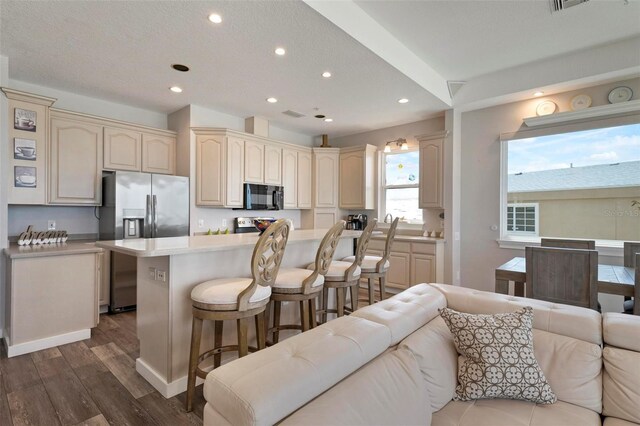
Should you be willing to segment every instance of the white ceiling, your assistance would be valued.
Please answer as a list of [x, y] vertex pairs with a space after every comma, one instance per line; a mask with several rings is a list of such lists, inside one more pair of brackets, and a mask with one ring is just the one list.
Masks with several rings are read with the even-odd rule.
[[[9, 57], [10, 78], [170, 114], [190, 103], [241, 116], [264, 115], [275, 125], [308, 134], [327, 133], [338, 136], [422, 120], [448, 107], [388, 58], [382, 59], [306, 4], [298, 1], [173, 1], [29, 2], [0, 0], [0, 54]], [[640, 2], [632, 0], [626, 7], [623, 0], [594, 1], [551, 15], [548, 0], [504, 1], [357, 1], [357, 5], [380, 25], [380, 35], [395, 38], [445, 80], [471, 79], [475, 76], [640, 34]], [[182, 74], [169, 68], [173, 62], [188, 64], [193, 71]], [[280, 114], [288, 108], [308, 115], [297, 120]], [[206, 19], [211, 12], [222, 14], [223, 24], [215, 26]], [[328, 124], [311, 116], [320, 112], [336, 120]], [[275, 46], [284, 46], [288, 53], [283, 58], [273, 55]], [[167, 89], [176, 84], [185, 90], [177, 96]], [[319, 74], [328, 69], [335, 76], [324, 80]], [[264, 99], [273, 95], [280, 102], [269, 105]], [[396, 102], [402, 96], [412, 100], [403, 106]]]

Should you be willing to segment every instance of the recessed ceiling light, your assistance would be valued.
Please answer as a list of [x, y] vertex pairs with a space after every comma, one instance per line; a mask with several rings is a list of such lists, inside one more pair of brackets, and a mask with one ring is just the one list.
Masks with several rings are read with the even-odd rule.
[[322, 119], [326, 117], [325, 115], [319, 114], [317, 115], [316, 115], [313, 117], [320, 119]]
[[185, 72], [189, 71], [189, 67], [185, 65], [181, 64], [172, 64], [172, 68], [177, 71], [184, 72]]
[[276, 103], [278, 102], [277, 98], [271, 97], [270, 97], [266, 99], [267, 102], [272, 103]]
[[331, 118], [325, 118], [324, 121], [327, 122], [333, 122], [333, 119]]
[[332, 76], [331, 72], [326, 71], [322, 73], [322, 77], [326, 78], [330, 78]]
[[543, 95], [545, 93], [541, 91], [538, 91], [534, 93], [535, 98], [536, 97], [539, 97]]
[[183, 89], [177, 86], [174, 86], [170, 87], [170, 90], [175, 93], [182, 93], [183, 91]]
[[285, 55], [286, 51], [284, 48], [280, 47], [279, 47], [275, 49], [275, 54], [281, 56]]
[[208, 18], [212, 23], [218, 24], [222, 22], [222, 20], [221, 15], [213, 13], [215, 14], [210, 14]]
[[409, 101], [409, 99], [405, 98], [400, 98], [402, 99], [398, 99], [398, 103], [403, 104], [408, 103]]

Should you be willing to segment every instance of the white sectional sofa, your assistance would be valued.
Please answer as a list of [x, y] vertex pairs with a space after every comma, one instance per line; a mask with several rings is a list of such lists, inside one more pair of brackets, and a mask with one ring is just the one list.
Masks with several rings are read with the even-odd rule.
[[[640, 424], [640, 317], [620, 314], [601, 314], [591, 310], [439, 284], [420, 284], [382, 302], [358, 310], [350, 316], [337, 319], [266, 349], [220, 367], [208, 375], [204, 387], [206, 401], [204, 425], [339, 425], [376, 424], [455, 426], [522, 426], [600, 425], [625, 426]], [[536, 357], [558, 400], [555, 404], [541, 405], [520, 401], [496, 399], [471, 402], [453, 401], [457, 379], [458, 356], [450, 333], [437, 310], [446, 306], [461, 312], [478, 313], [512, 312], [525, 305], [534, 307], [534, 349]]]

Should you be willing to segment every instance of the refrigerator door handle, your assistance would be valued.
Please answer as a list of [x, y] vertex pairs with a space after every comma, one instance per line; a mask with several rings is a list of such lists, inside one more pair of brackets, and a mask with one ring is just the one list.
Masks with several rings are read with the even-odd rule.
[[157, 236], [157, 196], [153, 194], [152, 198], [153, 212], [152, 233], [152, 238], [156, 238]]
[[152, 209], [151, 195], [146, 195], [146, 210], [145, 215], [144, 234], [144, 238], [148, 238], [152, 237], [152, 226], [153, 222]]

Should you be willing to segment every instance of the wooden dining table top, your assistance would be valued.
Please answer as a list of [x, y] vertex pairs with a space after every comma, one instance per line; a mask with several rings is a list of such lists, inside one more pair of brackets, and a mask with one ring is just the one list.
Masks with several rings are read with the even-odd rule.
[[[598, 292], [633, 297], [634, 293], [635, 268], [631, 267], [605, 264], [598, 264]], [[496, 269], [496, 280], [509, 280], [517, 282], [526, 282], [526, 259], [523, 257], [515, 257], [497, 268]]]

